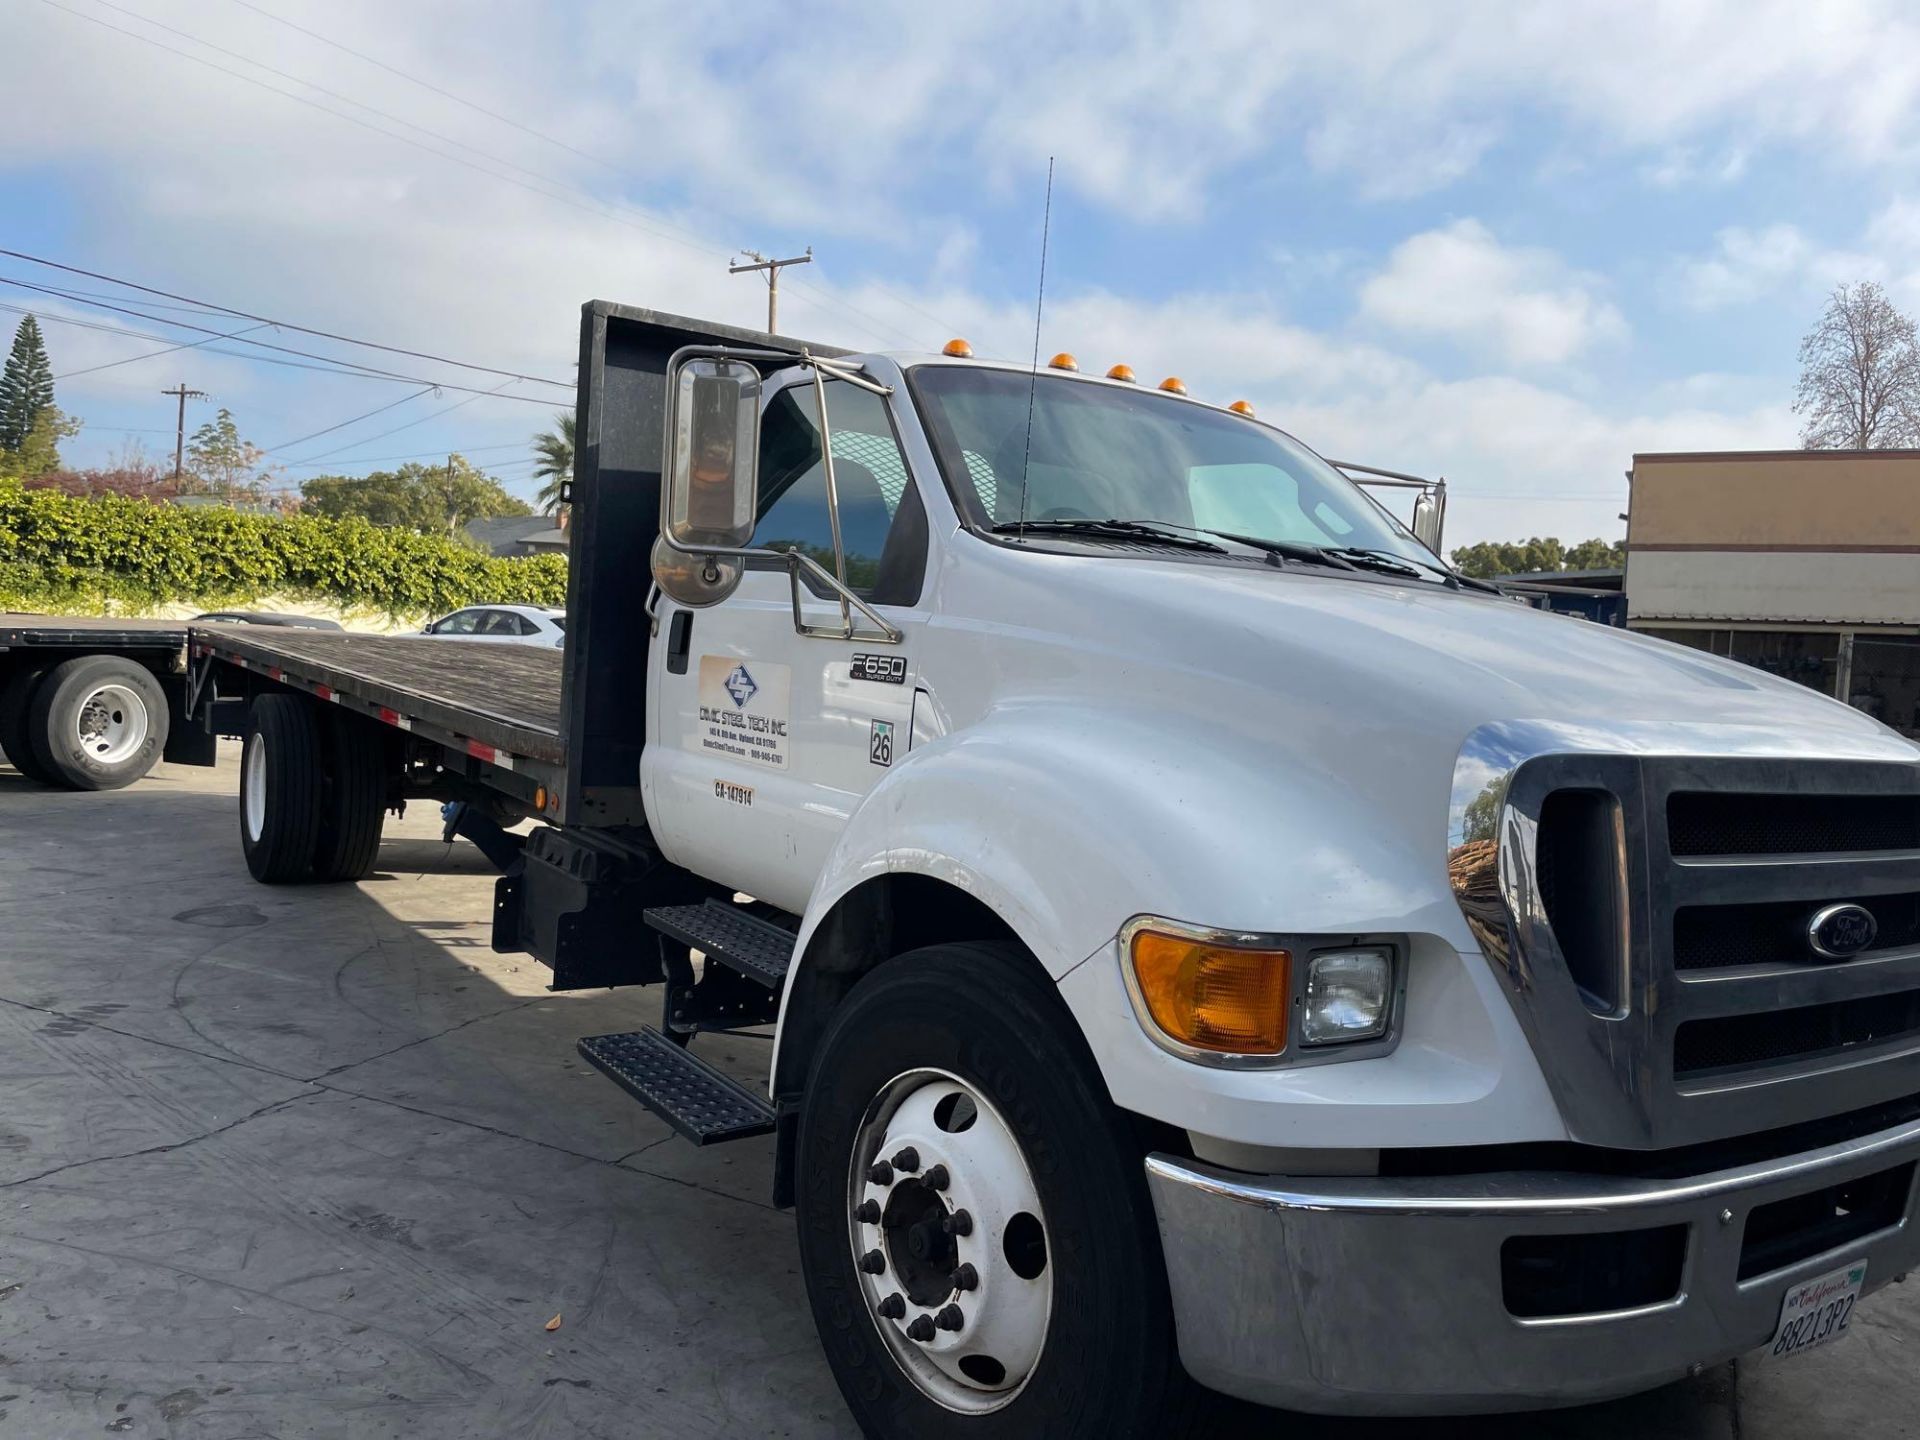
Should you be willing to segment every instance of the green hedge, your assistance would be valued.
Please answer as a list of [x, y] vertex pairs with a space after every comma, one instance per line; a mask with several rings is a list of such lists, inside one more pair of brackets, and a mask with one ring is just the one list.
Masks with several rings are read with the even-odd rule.
[[564, 604], [567, 561], [558, 555], [504, 560], [452, 539], [375, 526], [363, 520], [260, 516], [214, 507], [183, 507], [117, 497], [77, 498], [49, 490], [24, 491], [0, 480], [0, 604], [59, 605], [110, 600], [133, 605], [184, 602], [220, 607], [273, 594], [291, 594], [380, 609], [393, 617], [443, 611], [478, 602]]

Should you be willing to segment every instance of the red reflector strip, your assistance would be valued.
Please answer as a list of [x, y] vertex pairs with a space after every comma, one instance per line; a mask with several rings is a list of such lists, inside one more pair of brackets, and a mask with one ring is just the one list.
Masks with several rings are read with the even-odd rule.
[[513, 758], [510, 754], [478, 741], [470, 739], [466, 741], [466, 750], [469, 755], [492, 764], [500, 768], [510, 770], [514, 769]]
[[405, 730], [412, 730], [412, 723], [409, 718], [395, 711], [385, 707], [380, 707], [378, 713], [380, 720], [384, 723]]
[[283, 671], [281, 667], [275, 666], [270, 666], [267, 671], [268, 675], [271, 680], [278, 681], [282, 679], [283, 675]]
[[337, 700], [336, 694], [330, 687], [323, 685], [315, 685], [315, 693], [318, 698], [324, 701], [333, 701]]

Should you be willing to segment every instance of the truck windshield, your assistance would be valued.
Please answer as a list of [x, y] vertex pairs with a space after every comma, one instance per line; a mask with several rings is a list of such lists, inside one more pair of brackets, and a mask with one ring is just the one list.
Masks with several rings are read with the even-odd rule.
[[1158, 393], [1053, 376], [956, 365], [916, 367], [909, 375], [951, 490], [976, 529], [988, 529], [1024, 518], [1029, 521], [1111, 520], [1140, 521], [1319, 547], [1387, 551], [1431, 567], [1434, 557], [1344, 476], [1297, 441], [1252, 420]]

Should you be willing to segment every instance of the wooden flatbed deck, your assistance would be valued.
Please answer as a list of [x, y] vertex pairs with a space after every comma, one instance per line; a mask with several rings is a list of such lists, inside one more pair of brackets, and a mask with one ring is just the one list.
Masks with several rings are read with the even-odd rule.
[[193, 626], [193, 650], [245, 662], [247, 668], [334, 691], [508, 752], [558, 765], [566, 759], [560, 723], [563, 654], [559, 649], [507, 643], [450, 641], [418, 636], [377, 636], [271, 627]]

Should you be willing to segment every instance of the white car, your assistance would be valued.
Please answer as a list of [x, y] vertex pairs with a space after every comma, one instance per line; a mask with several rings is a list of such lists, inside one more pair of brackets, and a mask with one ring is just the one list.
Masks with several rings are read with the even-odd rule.
[[557, 647], [564, 646], [565, 610], [526, 605], [488, 605], [463, 608], [429, 624], [421, 633], [435, 638], [468, 641], [485, 641]]

